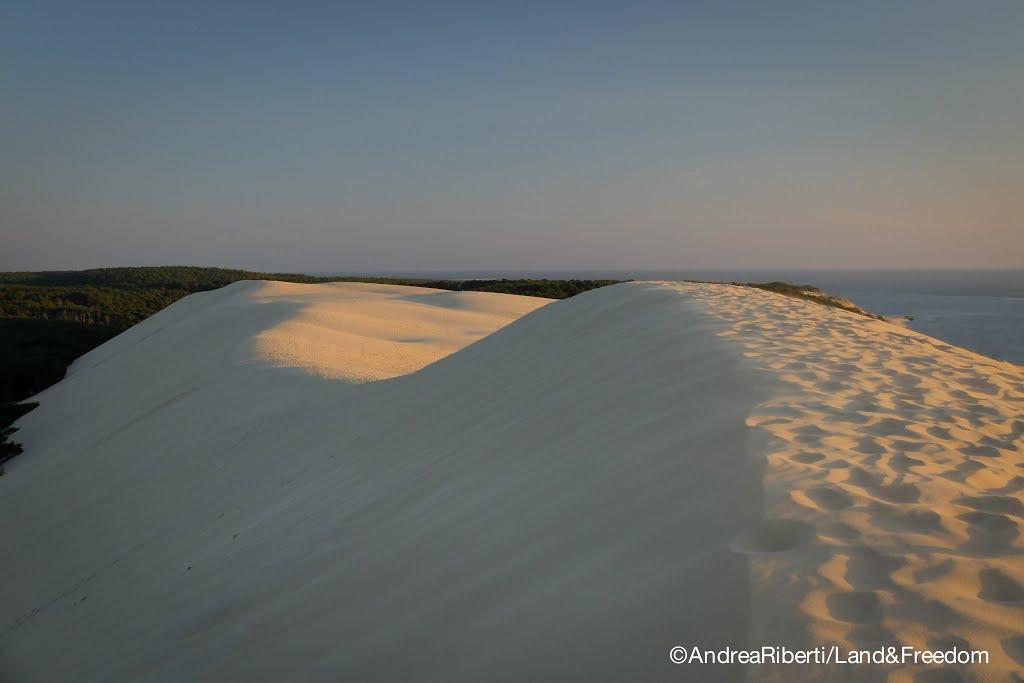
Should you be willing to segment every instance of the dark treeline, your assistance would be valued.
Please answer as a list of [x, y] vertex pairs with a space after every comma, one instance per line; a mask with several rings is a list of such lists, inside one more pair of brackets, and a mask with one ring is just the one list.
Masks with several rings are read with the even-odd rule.
[[806, 300], [816, 303], [877, 319], [884, 320], [881, 316], [877, 316], [834, 296], [830, 295], [814, 285], [802, 285], [783, 282], [770, 282], [768, 283], [731, 283], [778, 293], [783, 295]]
[[120, 330], [111, 326], [95, 325], [74, 321], [9, 318], [0, 318], [0, 402], [18, 401], [32, 395], [61, 380], [67, 367], [73, 360], [118, 334]]
[[184, 289], [119, 289], [115, 287], [27, 285], [0, 284], [0, 318], [13, 318], [70, 321], [125, 329], [192, 292]]
[[336, 280], [345, 278], [323, 278], [298, 274], [268, 273], [231, 269], [184, 266], [161, 266], [157, 267], [128, 267], [104, 268], [76, 271], [56, 271], [10, 272], [0, 273], [0, 284], [12, 284], [79, 287], [83, 286], [108, 287], [127, 289], [159, 289], [205, 291], [218, 288], [239, 280], [252, 279], [271, 279], [311, 283]]
[[360, 277], [318, 277], [299, 274], [254, 272], [230, 269], [179, 266], [106, 268], [78, 271], [0, 272], [0, 463], [20, 451], [19, 445], [7, 442], [12, 422], [31, 408], [19, 402], [62, 380], [71, 361], [189, 294], [217, 289], [240, 280], [272, 280], [301, 283], [365, 282], [419, 286], [458, 291], [485, 291], [560, 299], [617, 282], [613, 280], [440, 280]]
[[323, 282], [332, 280], [295, 274], [275, 274], [226, 269], [170, 266], [164, 267], [109, 268], [80, 271], [56, 271], [0, 273], [0, 318], [7, 317], [70, 321], [110, 327], [122, 331], [189, 294], [217, 289], [240, 280], [253, 279], [268, 279], [308, 283]]
[[273, 280], [298, 283], [365, 282], [419, 286], [460, 291], [486, 291], [561, 299], [617, 282], [613, 280], [440, 280], [361, 277], [318, 277], [298, 274], [253, 272], [229, 269], [169, 266], [163, 267], [110, 268], [81, 271], [55, 271], [0, 273], [0, 318], [6, 317], [72, 321], [124, 330], [189, 294], [216, 289], [241, 280]]
[[3, 463], [22, 452], [20, 444], [7, 441], [8, 437], [17, 430], [10, 425], [18, 418], [38, 406], [38, 403], [0, 403], [0, 475], [3, 475]]
[[420, 286], [457, 291], [470, 291], [493, 292], [556, 299], [564, 299], [592, 289], [615, 284], [620, 281], [612, 280], [554, 280], [538, 279], [536, 280], [488, 280], [422, 281], [394, 281], [394, 284], [413, 284]]

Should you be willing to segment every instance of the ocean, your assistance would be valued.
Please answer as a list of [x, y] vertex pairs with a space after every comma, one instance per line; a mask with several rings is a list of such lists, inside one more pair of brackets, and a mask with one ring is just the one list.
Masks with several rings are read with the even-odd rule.
[[513, 278], [679, 280], [687, 279], [732, 282], [758, 282], [781, 281], [797, 284], [813, 284], [832, 294], [849, 299], [868, 311], [889, 318], [913, 317], [907, 327], [944, 341], [996, 359], [1024, 366], [1024, 270], [759, 270], [755, 269], [717, 270], [634, 270], [607, 269], [582, 271], [562, 270], [426, 271], [359, 273], [365, 275], [444, 279]]

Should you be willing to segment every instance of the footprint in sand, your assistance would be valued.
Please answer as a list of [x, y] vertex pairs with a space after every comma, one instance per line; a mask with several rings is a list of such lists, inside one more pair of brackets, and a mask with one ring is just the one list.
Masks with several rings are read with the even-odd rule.
[[1018, 498], [1010, 496], [1000, 495], [981, 495], [979, 496], [967, 497], [954, 501], [956, 504], [972, 508], [980, 511], [999, 514], [1006, 514], [1020, 516], [1024, 516], [1024, 503]]
[[762, 521], [755, 527], [737, 537], [732, 544], [733, 551], [744, 553], [770, 553], [787, 551], [801, 544], [812, 536], [814, 529], [811, 525], [794, 520], [780, 519], [767, 519]]
[[1024, 490], [1024, 476], [1020, 476], [1018, 475], [1009, 480], [1005, 485], [998, 489], [993, 489], [992, 493], [1009, 494], [1015, 494]]
[[806, 452], [801, 452], [790, 457], [789, 459], [800, 464], [808, 465], [818, 463], [826, 457], [820, 453]]
[[904, 623], [909, 622], [927, 625], [928, 628], [941, 631], [954, 625], [959, 619], [959, 615], [952, 609], [945, 604], [937, 600], [926, 599], [914, 593], [905, 591], [902, 595], [898, 597], [896, 603], [887, 608], [887, 616]]
[[933, 510], [921, 509], [908, 509], [903, 505], [891, 505], [887, 503], [875, 502], [868, 506], [868, 511], [874, 524], [884, 530], [894, 532], [907, 532], [925, 535], [943, 531], [942, 520], [941, 516]]
[[832, 411], [836, 418], [837, 422], [843, 422], [854, 425], [864, 425], [874, 419], [873, 415], [852, 412], [844, 408], [844, 409]]
[[[905, 473], [909, 472], [910, 468], [924, 466], [925, 462], [922, 460], [908, 456], [902, 452], [898, 452], [889, 459], [889, 466], [894, 470], [901, 473]], [[901, 450], [908, 450], [901, 445], [900, 444]]]
[[893, 574], [906, 564], [905, 560], [897, 557], [885, 554], [867, 546], [850, 547], [844, 578], [851, 586], [857, 589], [876, 589], [891, 586], [893, 582]]
[[853, 451], [869, 455], [879, 455], [883, 454], [887, 451], [886, 447], [878, 443], [877, 437], [864, 437], [859, 440], [856, 446], [852, 448]]
[[973, 390], [983, 394], [993, 396], [998, 395], [1000, 389], [984, 378], [964, 378], [959, 381]]
[[806, 444], [816, 444], [820, 442], [822, 438], [830, 435], [830, 433], [815, 425], [806, 425], [792, 430], [796, 436], [793, 441]]
[[905, 387], [898, 394], [903, 400], [908, 401], [916, 407], [928, 397], [928, 392], [926, 389], [918, 387]]
[[974, 429], [987, 426], [992, 418], [1000, 419], [1004, 415], [996, 408], [982, 404], [975, 403], [966, 407], [967, 412], [966, 415], [969, 416], [968, 421]]
[[985, 470], [986, 466], [984, 464], [972, 459], [965, 460], [952, 471], [940, 473], [940, 476], [955, 482], [963, 483], [973, 475], [981, 470]]
[[1020, 534], [1018, 523], [1006, 515], [975, 511], [958, 516], [957, 519], [967, 523], [969, 539], [967, 545], [977, 551], [989, 554], [997, 554], [1008, 550], [1013, 542]]
[[858, 624], [848, 633], [847, 638], [850, 642], [855, 644], [860, 647], [873, 649], [886, 646], [899, 646], [895, 636], [892, 631], [880, 624], [871, 623], [873, 624]]
[[895, 436], [914, 437], [914, 433], [907, 428], [914, 424], [906, 420], [895, 418], [883, 418], [867, 428], [869, 432], [878, 436], [889, 437]]
[[837, 363], [832, 366], [833, 371], [839, 373], [857, 373], [861, 371], [861, 369], [858, 365], [850, 363]]
[[821, 508], [834, 511], [843, 509], [853, 505], [854, 501], [850, 495], [839, 489], [826, 486], [819, 486], [808, 489], [805, 493], [806, 497], [812, 501]]
[[954, 568], [954, 564], [951, 559], [947, 559], [937, 564], [917, 570], [914, 574], [913, 577], [915, 583], [925, 583], [938, 580], [951, 574]]
[[850, 525], [843, 522], [835, 521], [822, 523], [820, 527], [820, 532], [822, 536], [838, 540], [849, 541], [859, 538], [861, 534], [857, 529]]
[[882, 617], [882, 607], [878, 596], [875, 592], [867, 591], [852, 591], [852, 592], [832, 594], [826, 598], [826, 603], [830, 617], [836, 620], [854, 624], [876, 624], [880, 622]]
[[1000, 644], [1005, 652], [1015, 661], [1024, 667], [1024, 635], [1020, 636], [1016, 636], [1002, 640]]
[[955, 670], [950, 668], [943, 668], [939, 669], [931, 669], [915, 674], [913, 678], [913, 683], [963, 683], [964, 679], [962, 675]]
[[869, 489], [877, 487], [881, 484], [881, 478], [860, 467], [852, 467], [846, 481], [850, 484], [865, 489]]
[[986, 569], [981, 571], [979, 575], [981, 586], [978, 597], [983, 600], [1000, 603], [1016, 603], [1024, 601], [1024, 586], [997, 569]]
[[876, 487], [870, 492], [877, 497], [890, 502], [897, 503], [913, 503], [918, 501], [920, 497], [920, 491], [918, 486], [912, 483], [896, 483], [889, 485]]
[[998, 449], [990, 445], [976, 444], [970, 444], [957, 450], [965, 455], [975, 457], [998, 458], [1002, 455]]
[[945, 635], [936, 637], [929, 638], [927, 642], [927, 649], [945, 651], [956, 649], [969, 651], [975, 649], [968, 640], [954, 635]]

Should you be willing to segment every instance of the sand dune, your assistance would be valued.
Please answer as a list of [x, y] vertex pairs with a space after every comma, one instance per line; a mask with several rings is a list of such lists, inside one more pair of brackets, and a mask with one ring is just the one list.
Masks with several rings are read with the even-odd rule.
[[[753, 410], [748, 422], [775, 437], [765, 452], [765, 527], [784, 522], [786, 530], [767, 554], [750, 555], [755, 599], [754, 641], [768, 642], [781, 631], [794, 643], [836, 643], [851, 650], [894, 644], [926, 649], [968, 648], [990, 651], [991, 664], [947, 670], [945, 680], [1006, 680], [1024, 668], [1024, 540], [1024, 371], [1017, 366], [992, 360], [886, 323], [726, 286], [684, 286], [680, 289], [706, 303], [709, 312], [729, 325], [721, 334], [741, 344], [754, 364], [782, 382], [772, 397]], [[893, 671], [877, 667], [839, 668], [818, 672], [828, 678], [857, 675], [866, 680], [938, 680], [935, 667], [922, 666]], [[791, 671], [753, 670], [750, 675], [757, 680], [795, 680]]]
[[295, 303], [301, 306], [298, 315], [259, 334], [255, 339], [254, 354], [278, 366], [298, 367], [323, 376], [357, 382], [381, 380], [413, 372], [469, 344], [550, 301], [546, 299], [479, 292], [462, 292], [359, 283], [337, 283], [320, 285], [269, 282], [261, 283], [253, 301], [263, 304]]
[[[0, 481], [0, 512], [6, 521], [0, 570], [0, 675], [17, 681], [658, 680], [1008, 680], [1024, 666], [1024, 371], [879, 321], [756, 290], [719, 285], [633, 283], [596, 290], [562, 302], [366, 285], [242, 284], [185, 299], [82, 358], [20, 423], [26, 452]], [[667, 654], [673, 645], [803, 648], [834, 643], [849, 649], [896, 645], [987, 649], [990, 664], [964, 667], [843, 665], [735, 666], [672, 665]]]

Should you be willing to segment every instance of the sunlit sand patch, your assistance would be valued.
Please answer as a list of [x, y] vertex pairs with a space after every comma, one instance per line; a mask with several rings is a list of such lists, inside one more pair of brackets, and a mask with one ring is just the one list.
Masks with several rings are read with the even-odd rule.
[[879, 645], [908, 645], [920, 648], [956, 645], [989, 650], [992, 663], [944, 670], [919, 666], [860, 669], [818, 667], [774, 669], [770, 666], [752, 667], [747, 680], [776, 680], [1005, 681], [1024, 664], [1024, 639], [1017, 636], [1024, 621], [1024, 478], [1021, 473], [1024, 402], [1024, 369], [944, 344], [908, 329], [764, 292], [722, 285], [670, 284], [705, 304], [708, 315], [728, 323], [722, 338], [742, 346], [749, 361], [783, 386], [748, 418], [748, 423], [771, 434], [764, 477], [765, 519], [788, 519], [786, 528], [806, 529], [797, 543], [783, 544], [781, 531], [760, 542], [762, 551], [786, 544], [784, 552], [748, 553], [754, 590], [754, 644], [784, 641], [811, 647], [834, 643], [851, 648]]
[[359, 283], [334, 283], [310, 285], [268, 281], [253, 296], [260, 303], [296, 303], [300, 308], [295, 316], [259, 334], [253, 342], [253, 356], [276, 366], [295, 367], [311, 374], [358, 383], [387, 379], [416, 371], [488, 335], [547, 303], [550, 299], [479, 292], [456, 292], [413, 287]]
[[[687, 675], [664, 656], [672, 645], [705, 639], [706, 645], [983, 648], [991, 664], [957, 669], [851, 666], [749, 667], [749, 681], [1007, 681], [1024, 663], [1024, 548], [1023, 371], [876, 321], [759, 291], [729, 286], [627, 283], [547, 306], [539, 299], [514, 304], [542, 308], [501, 330], [515, 299], [364, 285], [306, 287], [249, 282], [186, 298], [83, 357], [20, 423], [27, 450], [1, 481], [0, 509], [8, 519], [0, 594], [9, 616], [0, 626], [5, 666], [14, 652], [26, 681], [333, 680], [507, 680], [664, 680]], [[704, 669], [700, 679], [736, 673]]]

